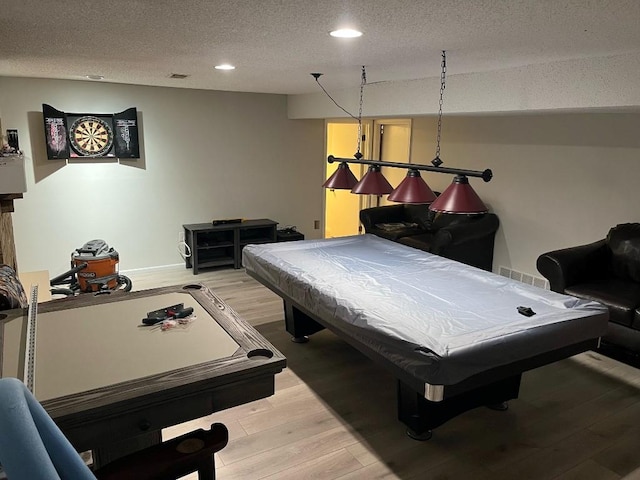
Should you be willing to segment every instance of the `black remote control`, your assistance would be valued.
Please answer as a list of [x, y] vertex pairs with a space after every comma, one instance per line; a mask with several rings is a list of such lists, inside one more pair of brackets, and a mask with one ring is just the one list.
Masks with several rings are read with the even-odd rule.
[[518, 306], [517, 309], [518, 313], [519, 313], [525, 316], [530, 317], [536, 314], [530, 307]]

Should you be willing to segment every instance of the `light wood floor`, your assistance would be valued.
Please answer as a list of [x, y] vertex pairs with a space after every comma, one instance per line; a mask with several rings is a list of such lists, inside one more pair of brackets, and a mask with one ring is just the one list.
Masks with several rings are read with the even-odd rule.
[[293, 344], [284, 330], [282, 304], [280, 299], [240, 270], [218, 270], [194, 275], [183, 267], [172, 267], [147, 273], [128, 272], [135, 289], [199, 282], [212, 288], [280, 350], [288, 358], [288, 368], [276, 377], [276, 395], [164, 430], [166, 438], [218, 421], [227, 425], [231, 441], [216, 457], [217, 476], [220, 480], [251, 479], [285, 480], [320, 479], [421, 479], [612, 480], [624, 477], [640, 480], [640, 474], [630, 472], [640, 468], [640, 371], [591, 351], [524, 374], [519, 399], [510, 402], [509, 411], [501, 412], [480, 408], [466, 413], [438, 428], [429, 442], [418, 442], [408, 438], [401, 423], [396, 420], [395, 383], [392, 377], [329, 332], [324, 331], [312, 336], [309, 344]]

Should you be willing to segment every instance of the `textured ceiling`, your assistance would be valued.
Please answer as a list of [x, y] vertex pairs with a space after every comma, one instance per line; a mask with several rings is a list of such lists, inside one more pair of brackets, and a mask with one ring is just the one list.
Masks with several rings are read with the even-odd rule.
[[[640, 1], [636, 0], [256, 0], [110, 0], [99, 2], [88, 0], [3, 0], [0, 6], [0, 76], [82, 79], [87, 75], [102, 75], [105, 82], [235, 91], [292, 94], [319, 91], [310, 72], [322, 72], [321, 82], [329, 89], [359, 86], [361, 65], [366, 65], [369, 83], [439, 76], [441, 50], [447, 50], [448, 74], [488, 71], [579, 58], [616, 55], [640, 51]], [[357, 39], [336, 39], [329, 36], [328, 31], [349, 25], [365, 32]], [[213, 70], [214, 65], [226, 62], [236, 65], [238, 69], [228, 72]], [[168, 78], [173, 72], [190, 75], [184, 80]]]

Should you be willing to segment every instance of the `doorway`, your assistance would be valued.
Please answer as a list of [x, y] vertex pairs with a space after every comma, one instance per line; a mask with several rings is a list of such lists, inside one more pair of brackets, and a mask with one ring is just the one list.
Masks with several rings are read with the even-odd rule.
[[[359, 212], [362, 207], [362, 199], [360, 195], [353, 194], [348, 190], [337, 190], [325, 189], [324, 238], [329, 238], [356, 235], [360, 232]], [[326, 152], [336, 157], [345, 158], [352, 158], [357, 149], [358, 127], [357, 123], [336, 122], [326, 123]], [[369, 151], [366, 144], [367, 134], [369, 124], [362, 122], [363, 141], [361, 143], [361, 152], [367, 159]], [[325, 161], [326, 166], [325, 173], [325, 179], [329, 178], [335, 171], [340, 164], [336, 163], [330, 164]], [[350, 169], [357, 178], [361, 178], [362, 165], [350, 164]]]
[[[381, 119], [362, 123], [362, 134], [361, 151], [366, 159], [406, 163], [410, 163], [411, 141], [411, 119]], [[347, 190], [325, 190], [324, 238], [329, 238], [361, 234], [363, 230], [359, 220], [360, 209], [381, 205], [394, 204], [383, 197], [371, 195], [356, 195]], [[352, 158], [357, 149], [358, 124], [353, 122], [328, 121], [326, 125], [326, 152], [337, 157]], [[404, 178], [407, 170], [395, 168], [383, 167], [382, 172], [395, 188]], [[367, 170], [367, 165], [350, 164], [350, 169], [359, 180]], [[330, 177], [338, 167], [338, 163], [326, 164], [325, 179]], [[368, 134], [373, 130], [373, 135]]]

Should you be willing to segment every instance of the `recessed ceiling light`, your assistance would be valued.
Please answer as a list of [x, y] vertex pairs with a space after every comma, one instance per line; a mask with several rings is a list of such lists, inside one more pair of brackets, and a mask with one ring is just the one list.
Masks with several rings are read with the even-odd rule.
[[228, 64], [220, 64], [222, 65], [217, 65], [213, 68], [220, 70], [234, 70], [236, 67], [232, 65]]
[[340, 30], [331, 31], [330, 34], [331, 36], [339, 38], [356, 38], [362, 36], [362, 32], [352, 29], [338, 29]]
[[104, 78], [104, 76], [100, 75], [86, 75], [85, 77], [92, 80], [103, 80]]

